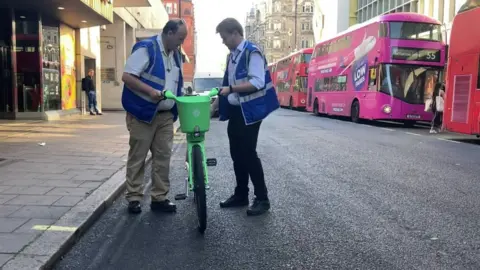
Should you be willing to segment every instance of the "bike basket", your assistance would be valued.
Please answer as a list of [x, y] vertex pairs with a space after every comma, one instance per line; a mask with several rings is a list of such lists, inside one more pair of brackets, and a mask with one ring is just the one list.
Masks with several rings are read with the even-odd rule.
[[210, 96], [183, 96], [177, 98], [177, 103], [179, 115], [180, 124], [180, 128], [183, 133], [191, 133], [195, 132], [195, 126], [198, 126], [198, 132], [208, 132], [210, 125]]

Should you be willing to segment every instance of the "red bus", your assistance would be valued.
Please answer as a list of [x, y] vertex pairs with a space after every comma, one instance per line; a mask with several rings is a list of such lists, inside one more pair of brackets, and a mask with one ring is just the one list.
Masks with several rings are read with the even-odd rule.
[[447, 130], [459, 133], [480, 136], [480, 34], [479, 30], [472, 31], [472, 27], [480, 25], [480, 0], [473, 0], [466, 3], [455, 17], [453, 21], [449, 46], [446, 84], [445, 107], [443, 119], [444, 126]]
[[306, 48], [308, 49], [303, 49], [287, 56], [277, 62], [275, 70], [276, 76], [275, 85], [279, 102], [282, 107], [288, 107], [291, 109], [305, 109], [306, 105], [308, 67], [313, 50], [313, 48]]

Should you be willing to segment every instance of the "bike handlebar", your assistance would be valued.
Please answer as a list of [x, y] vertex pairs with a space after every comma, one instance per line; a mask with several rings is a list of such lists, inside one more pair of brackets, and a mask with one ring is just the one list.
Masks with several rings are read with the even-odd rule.
[[[176, 101], [177, 100], [177, 96], [176, 96], [169, 90], [168, 90], [164, 92], [164, 97], [167, 99], [171, 99]], [[212, 97], [218, 95], [219, 91], [220, 92], [218, 88], [212, 88], [209, 92], [207, 96], [211, 98]]]

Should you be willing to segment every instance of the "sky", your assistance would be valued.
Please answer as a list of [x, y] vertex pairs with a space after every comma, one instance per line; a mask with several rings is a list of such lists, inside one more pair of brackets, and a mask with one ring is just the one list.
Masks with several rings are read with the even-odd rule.
[[231, 17], [235, 18], [244, 26], [246, 14], [252, 6], [252, 0], [194, 0], [195, 24], [197, 35], [197, 53], [196, 57], [197, 63], [196, 70], [200, 72], [217, 71], [221, 71], [227, 55], [228, 54], [228, 50], [222, 42], [221, 38], [215, 31], [216, 27], [224, 18]]

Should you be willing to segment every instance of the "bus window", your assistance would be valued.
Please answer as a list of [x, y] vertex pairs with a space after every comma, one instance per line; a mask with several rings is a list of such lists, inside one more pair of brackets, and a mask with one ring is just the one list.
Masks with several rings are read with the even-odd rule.
[[390, 30], [390, 38], [395, 39], [418, 40], [442, 41], [441, 29], [441, 25], [424, 23], [412, 22], [389, 22]]
[[477, 83], [477, 90], [480, 90], [480, 57], [479, 59], [478, 68]]
[[377, 83], [377, 67], [373, 67], [369, 69], [369, 86], [375, 86]]
[[467, 0], [460, 8], [457, 14], [468, 11], [469, 10], [480, 7], [480, 0]]
[[343, 75], [338, 77], [339, 89], [341, 91], [346, 91], [347, 80], [347, 76], [345, 75]]
[[382, 74], [380, 92], [393, 96], [409, 104], [424, 104], [425, 96], [429, 94], [430, 89], [438, 80], [442, 68], [423, 67], [404, 65], [394, 65], [388, 64], [382, 66]]
[[388, 37], [388, 23], [386, 22], [382, 22], [380, 23], [379, 32], [379, 37]]
[[298, 76], [297, 78], [296, 76], [296, 82], [295, 86], [297, 91], [304, 92], [306, 92], [307, 86], [307, 77], [302, 77]]
[[302, 63], [309, 63], [311, 59], [312, 54], [303, 54], [302, 57]]

